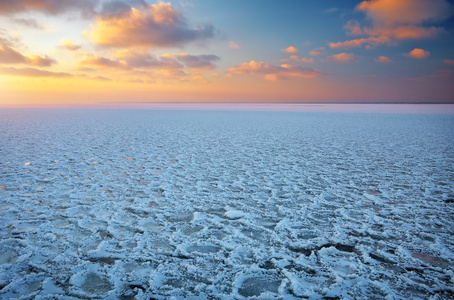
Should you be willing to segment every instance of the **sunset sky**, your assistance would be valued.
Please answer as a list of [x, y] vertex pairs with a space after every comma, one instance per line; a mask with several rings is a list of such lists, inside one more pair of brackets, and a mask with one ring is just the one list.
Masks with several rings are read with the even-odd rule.
[[0, 106], [105, 106], [153, 102], [454, 102], [454, 1], [440, 0], [384, 0], [350, 1], [328, 0], [319, 1], [209, 0], [180, 1], [108, 0], [0, 0]]

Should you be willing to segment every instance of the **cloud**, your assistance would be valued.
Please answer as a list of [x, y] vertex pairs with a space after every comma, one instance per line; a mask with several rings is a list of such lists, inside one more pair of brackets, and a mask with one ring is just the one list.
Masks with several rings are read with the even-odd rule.
[[390, 63], [391, 61], [391, 59], [385, 56], [380, 56], [376, 58], [375, 61], [381, 63]]
[[129, 13], [132, 7], [146, 7], [148, 4], [143, 0], [131, 0], [127, 1], [115, 0], [109, 0], [111, 1], [104, 2], [99, 13], [98, 12], [98, 17], [109, 19], [110, 18], [116, 18], [121, 17]]
[[76, 51], [80, 49], [82, 47], [76, 44], [72, 41], [67, 39], [61, 39], [60, 44], [61, 42], [61, 46], [68, 50], [72, 51]]
[[281, 49], [281, 51], [285, 53], [289, 53], [293, 54], [298, 53], [298, 49], [297, 48], [293, 46], [290, 46], [284, 49]]
[[30, 55], [24, 55], [17, 50], [13, 48], [9, 47], [5, 45], [0, 45], [0, 63], [7, 64], [25, 64], [37, 66], [46, 67], [56, 63], [56, 61], [48, 56]]
[[345, 27], [348, 35], [363, 35], [359, 38], [340, 42], [332, 42], [328, 44], [332, 48], [347, 48], [364, 46], [367, 48], [382, 44], [394, 44], [401, 40], [426, 38], [434, 36], [443, 30], [442, 28], [426, 25], [429, 23], [439, 22], [449, 17], [452, 12], [452, 8], [446, 0], [401, 0], [397, 1], [393, 0], [369, 0], [360, 2], [356, 7], [357, 10], [365, 13], [368, 20], [373, 26], [367, 27], [361, 27], [360, 23], [349, 21]]
[[180, 4], [182, 7], [189, 7], [194, 8], [194, 4], [191, 2], [185, 1], [187, 2], [181, 1]]
[[45, 26], [34, 19], [28, 18], [15, 18], [11, 20], [13, 21], [12, 22], [26, 26], [31, 28], [38, 29], [42, 30], [45, 29]]
[[412, 58], [419, 59], [425, 58], [429, 56], [430, 56], [430, 52], [419, 48], [416, 48], [414, 49], [408, 53], [405, 53], [404, 55]]
[[50, 15], [54, 15], [66, 12], [80, 11], [83, 15], [87, 16], [89, 15], [93, 15], [95, 7], [98, 1], [94, 0], [0, 0], [0, 14], [7, 15], [24, 12], [33, 11], [39, 12]]
[[5, 30], [1, 28], [0, 29], [0, 46], [17, 47], [20, 45], [21, 45], [21, 43], [20, 39], [16, 36], [12, 36]]
[[445, 63], [449, 65], [450, 65], [454, 66], [454, 60], [450, 59], [445, 59], [444, 62]]
[[230, 41], [229, 44], [229, 48], [234, 49], [240, 49], [240, 46], [236, 43], [234, 41]]
[[297, 78], [314, 78], [322, 76], [322, 73], [314, 69], [301, 67], [288, 64], [284, 64], [277, 66], [268, 63], [262, 62], [256, 62], [252, 59], [250, 62], [246, 62], [238, 66], [228, 69], [227, 77], [231, 77], [234, 75], [257, 74], [264, 74], [263, 79], [271, 81], [276, 81], [286, 79], [290, 77]]
[[218, 56], [210, 54], [208, 55], [191, 55], [187, 53], [184, 53], [176, 55], [177, 60], [183, 63], [188, 67], [194, 69], [212, 69], [216, 66], [212, 63], [220, 59]]
[[197, 72], [192, 78], [192, 81], [205, 83], [209, 83], [209, 82], [202, 74]]
[[153, 68], [170, 69], [183, 68], [184, 66], [175, 60], [171, 55], [167, 54], [161, 55], [161, 57], [157, 58], [151, 55], [147, 51], [133, 50], [125, 50], [121, 51], [118, 51], [115, 53], [115, 57], [123, 60], [130, 66], [136, 68]]
[[326, 60], [327, 62], [346, 63], [351, 62], [355, 59], [355, 55], [351, 53], [345, 53], [346, 52], [337, 54], [329, 56], [328, 56]]
[[318, 56], [322, 54], [324, 52], [325, 48], [326, 47], [318, 47], [320, 48], [316, 48], [310, 51], [309, 54], [312, 56]]
[[337, 11], [340, 9], [336, 7], [333, 7], [329, 8], [322, 12], [325, 14], [329, 14], [337, 12]]
[[302, 58], [297, 55], [291, 55], [289, 59], [297, 62], [308, 63], [313, 63], [314, 61], [314, 59], [312, 58]]
[[31, 77], [43, 77], [64, 78], [73, 77], [73, 75], [68, 73], [56, 72], [47, 71], [34, 68], [24, 68], [4, 67], [0, 67], [0, 74], [16, 76]]
[[79, 65], [84, 66], [88, 66], [102, 68], [113, 68], [124, 69], [128, 69], [130, 68], [125, 62], [100, 56], [85, 56], [79, 61]]
[[158, 2], [158, 4], [153, 4], [137, 9], [132, 7], [126, 12], [119, 16], [97, 16], [96, 22], [89, 31], [84, 31], [84, 35], [88, 37], [92, 42], [100, 46], [109, 47], [129, 47], [134, 46], [150, 48], [179, 47], [191, 42], [202, 41], [214, 36], [214, 27], [210, 24], [194, 28], [190, 28], [185, 19], [178, 11], [174, 9], [170, 3]]
[[112, 79], [102, 76], [97, 75], [93, 76], [85, 74], [81, 74], [77, 76], [80, 77], [94, 80], [105, 81], [112, 81]]

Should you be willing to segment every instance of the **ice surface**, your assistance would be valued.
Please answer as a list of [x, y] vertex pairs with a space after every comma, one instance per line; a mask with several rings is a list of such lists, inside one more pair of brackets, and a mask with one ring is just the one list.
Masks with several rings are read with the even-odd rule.
[[383, 298], [396, 299], [449, 299], [454, 293], [454, 186], [454, 115], [282, 112], [200, 111], [0, 110], [0, 298], [75, 299], [185, 299], [301, 299]]

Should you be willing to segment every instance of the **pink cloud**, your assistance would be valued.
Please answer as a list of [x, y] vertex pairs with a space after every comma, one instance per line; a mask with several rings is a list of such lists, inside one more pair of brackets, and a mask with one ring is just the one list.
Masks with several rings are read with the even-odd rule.
[[449, 65], [450, 65], [454, 66], [454, 60], [452, 59], [445, 59], [444, 62], [445, 63]]

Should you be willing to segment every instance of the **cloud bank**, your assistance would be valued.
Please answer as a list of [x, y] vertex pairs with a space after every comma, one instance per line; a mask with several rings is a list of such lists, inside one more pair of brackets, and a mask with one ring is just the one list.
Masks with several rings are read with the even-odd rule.
[[426, 24], [439, 22], [445, 19], [451, 15], [453, 10], [450, 4], [445, 0], [383, 0], [367, 0], [360, 3], [356, 6], [356, 10], [364, 12], [368, 21], [370, 22], [372, 26], [361, 26], [359, 23], [351, 21], [346, 24], [345, 28], [348, 35], [359, 36], [364, 36], [359, 38], [340, 42], [332, 42], [328, 44], [332, 48], [347, 48], [364, 46], [367, 48], [382, 44], [391, 44], [396, 43], [401, 40], [426, 38], [434, 36], [443, 30], [441, 27], [429, 26]]

